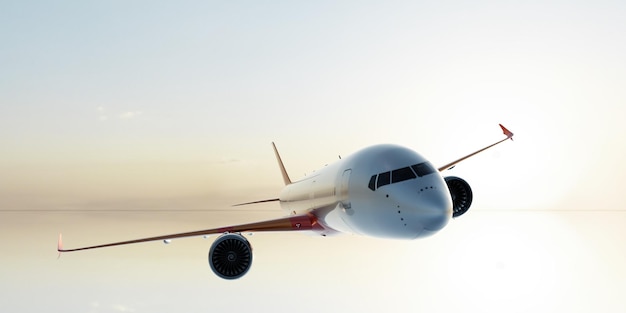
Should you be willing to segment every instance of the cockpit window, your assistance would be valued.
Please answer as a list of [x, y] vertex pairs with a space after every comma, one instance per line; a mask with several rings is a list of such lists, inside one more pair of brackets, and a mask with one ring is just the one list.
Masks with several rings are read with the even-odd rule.
[[368, 186], [371, 190], [375, 190], [376, 186], [376, 181], [377, 175], [373, 175], [371, 178], [369, 183]]
[[417, 164], [412, 166], [413, 169], [419, 178], [420, 177], [436, 172], [435, 171], [434, 167], [427, 162], [424, 162], [424, 163]]
[[383, 172], [385, 173], [381, 173], [378, 175], [377, 188], [383, 187], [382, 186], [390, 184], [390, 172]]
[[376, 175], [371, 176], [368, 186], [373, 191], [383, 186], [390, 184], [401, 182], [407, 180], [413, 179], [427, 175], [436, 172], [436, 170], [431, 164], [427, 162], [422, 163], [413, 165], [409, 167], [406, 167], [387, 172], [380, 173]]
[[416, 178], [416, 174], [408, 167], [404, 167], [406, 168], [403, 168], [392, 171], [392, 183], [395, 183], [411, 179]]

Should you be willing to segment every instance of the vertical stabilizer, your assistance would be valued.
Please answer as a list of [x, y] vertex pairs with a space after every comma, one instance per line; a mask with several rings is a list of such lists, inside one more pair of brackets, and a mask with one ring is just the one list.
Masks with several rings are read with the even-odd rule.
[[288, 174], [287, 173], [281, 158], [275, 145], [273, 141], [272, 144], [281, 172], [285, 185], [287, 185], [291, 184], [291, 181]]

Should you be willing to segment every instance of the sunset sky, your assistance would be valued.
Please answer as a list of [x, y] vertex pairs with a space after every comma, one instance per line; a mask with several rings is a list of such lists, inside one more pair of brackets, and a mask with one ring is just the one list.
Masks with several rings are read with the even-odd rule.
[[[623, 203], [623, 183], [626, 179], [626, 87], [626, 4], [619, 1], [574, 2], [570, 1], [439, 1], [431, 3], [416, 1], [175, 1], [6, 1], [0, 4], [0, 232], [4, 240], [0, 273], [0, 307], [9, 312], [202, 312], [224, 310], [297, 312], [625, 312], [623, 293], [626, 288], [626, 208]], [[256, 234], [250, 238], [255, 258], [250, 272], [238, 281], [223, 281], [211, 273], [206, 257], [212, 240], [187, 238], [165, 246], [159, 242], [68, 254], [57, 260], [56, 243], [59, 231], [69, 247], [229, 225], [284, 216], [277, 203], [232, 209], [231, 204], [276, 197], [283, 184], [270, 144], [275, 141], [291, 177], [295, 179], [371, 144], [392, 143], [408, 146], [439, 166], [502, 138], [499, 122], [515, 133], [515, 139], [460, 164], [445, 175], [461, 176], [471, 184], [475, 197], [471, 210], [431, 238], [414, 241], [393, 241], [354, 236], [319, 238], [296, 234]]]

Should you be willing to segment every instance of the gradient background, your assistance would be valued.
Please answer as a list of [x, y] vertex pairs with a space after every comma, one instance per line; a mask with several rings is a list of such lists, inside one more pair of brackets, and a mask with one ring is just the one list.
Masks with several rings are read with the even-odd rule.
[[[626, 69], [626, 4], [622, 1], [442, 1], [429, 3], [418, 1], [176, 1], [2, 1], [0, 5], [0, 228], [2, 239], [0, 279], [0, 308], [7, 312], [203, 312], [223, 310], [297, 312], [625, 312], [623, 293], [626, 288], [626, 213], [624, 209]], [[517, 133], [515, 139], [458, 165], [448, 174], [462, 177], [470, 183], [476, 196], [471, 211], [431, 238], [414, 241], [393, 241], [353, 236], [322, 238], [293, 234], [256, 234], [250, 238], [255, 250], [253, 268], [238, 281], [222, 281], [212, 273], [205, 258], [212, 241], [190, 238], [165, 246], [159, 242], [64, 255], [59, 261], [55, 250], [58, 232], [63, 232], [66, 247], [70, 247], [227, 225], [283, 216], [277, 204], [231, 209], [230, 204], [275, 197], [283, 184], [269, 143], [275, 140], [293, 179], [360, 149], [376, 143], [395, 143], [411, 147], [441, 165], [502, 138], [497, 122]]]

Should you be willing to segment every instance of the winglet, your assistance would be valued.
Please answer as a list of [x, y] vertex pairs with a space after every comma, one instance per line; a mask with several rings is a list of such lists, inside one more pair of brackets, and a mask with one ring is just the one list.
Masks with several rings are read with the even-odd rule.
[[58, 240], [57, 250], [59, 253], [57, 259], [60, 258], [61, 254], [61, 253], [63, 250], [62, 238], [62, 234], [60, 232]]
[[507, 137], [509, 139], [513, 140], [513, 138], [512, 138], [514, 134], [501, 124], [499, 124], [499, 125], [503, 131], [503, 132]]
[[287, 173], [281, 158], [275, 145], [273, 141], [272, 144], [281, 172], [285, 185], [288, 185], [292, 183]]

